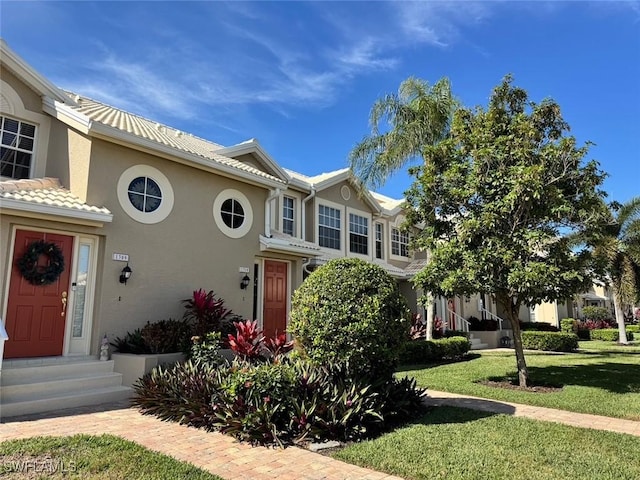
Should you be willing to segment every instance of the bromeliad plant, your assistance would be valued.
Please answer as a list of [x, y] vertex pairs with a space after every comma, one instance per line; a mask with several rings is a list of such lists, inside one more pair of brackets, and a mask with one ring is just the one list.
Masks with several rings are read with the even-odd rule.
[[203, 289], [194, 290], [191, 298], [183, 300], [185, 308], [184, 319], [192, 326], [194, 335], [201, 336], [205, 336], [208, 332], [217, 331], [222, 332], [230, 321], [230, 317], [232, 317], [232, 311], [224, 306], [224, 300], [216, 297], [213, 291], [207, 292]]
[[241, 360], [250, 362], [269, 358], [275, 363], [279, 362], [281, 358], [293, 348], [293, 342], [287, 341], [286, 334], [282, 333], [273, 338], [265, 338], [263, 331], [258, 329], [256, 320], [252, 321], [248, 320], [241, 322], [234, 322], [233, 324], [236, 328], [236, 335], [228, 334], [228, 345]]

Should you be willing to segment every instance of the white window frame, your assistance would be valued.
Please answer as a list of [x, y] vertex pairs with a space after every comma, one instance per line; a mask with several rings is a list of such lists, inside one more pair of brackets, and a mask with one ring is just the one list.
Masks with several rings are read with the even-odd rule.
[[[222, 233], [228, 237], [235, 239], [243, 237], [249, 232], [253, 224], [253, 212], [251, 204], [246, 196], [241, 192], [235, 189], [225, 189], [217, 195], [213, 203], [213, 215], [215, 223]], [[227, 226], [222, 217], [221, 208], [224, 202], [229, 199], [236, 200], [242, 206], [245, 216], [244, 221], [240, 227], [234, 229]]]
[[[282, 233], [286, 233], [284, 228], [285, 220], [289, 220], [292, 222], [293, 226], [292, 232], [287, 234], [289, 234], [295, 237], [299, 237], [298, 230], [298, 226], [300, 222], [297, 220], [298, 206], [298, 199], [291, 195], [283, 194], [281, 198], [280, 219], [280, 230]], [[285, 218], [285, 200], [291, 200], [292, 204], [292, 218]]]
[[[157, 169], [148, 165], [140, 164], [128, 168], [121, 174], [117, 184], [117, 195], [120, 205], [127, 215], [137, 222], [145, 224], [155, 224], [161, 222], [168, 217], [172, 210], [174, 203], [174, 195], [172, 187], [167, 177]], [[130, 183], [138, 177], [146, 177], [150, 178], [156, 182], [160, 188], [162, 196], [160, 206], [155, 210], [151, 212], [143, 212], [134, 207], [129, 198], [128, 191]]]
[[35, 125], [36, 127], [34, 146], [30, 168], [29, 178], [36, 178], [45, 176], [48, 149], [51, 124], [51, 120], [49, 116], [37, 113], [26, 109], [19, 94], [7, 83], [0, 78], [0, 111], [4, 116]]
[[407, 249], [408, 256], [396, 255], [393, 252], [393, 231], [398, 230], [400, 234], [401, 232], [400, 226], [404, 223], [404, 217], [398, 217], [394, 222], [390, 222], [388, 230], [389, 250], [389, 258], [393, 260], [399, 261], [406, 262], [410, 261], [410, 257], [411, 253], [409, 250], [410, 239], [410, 235], [407, 233], [408, 236]]
[[[325, 199], [319, 198], [315, 203], [315, 216], [314, 220], [315, 234], [315, 243], [320, 247], [323, 252], [331, 253], [335, 255], [338, 254], [345, 257], [346, 248], [345, 243], [345, 206]], [[320, 246], [319, 237], [319, 230], [320, 226], [319, 221], [320, 205], [338, 210], [340, 213], [340, 249], [336, 249]]]
[[[348, 257], [362, 258], [363, 259], [369, 260], [373, 259], [372, 246], [372, 227], [373, 221], [371, 213], [349, 207], [346, 207], [345, 224], [346, 224], [345, 233], [346, 240], [345, 241], [345, 250]], [[350, 214], [365, 218], [367, 222], [368, 231], [367, 236], [367, 255], [351, 252], [350, 247], [350, 236], [351, 232], [350, 227]]]
[[[374, 222], [373, 243], [372, 255], [374, 259], [381, 260], [385, 260], [386, 256], [385, 251], [385, 244], [384, 240], [385, 236], [384, 232], [385, 232], [385, 222], [376, 221]], [[381, 244], [381, 257], [377, 257], [377, 253], [378, 233], [377, 228], [379, 225], [381, 228], [380, 242]]]

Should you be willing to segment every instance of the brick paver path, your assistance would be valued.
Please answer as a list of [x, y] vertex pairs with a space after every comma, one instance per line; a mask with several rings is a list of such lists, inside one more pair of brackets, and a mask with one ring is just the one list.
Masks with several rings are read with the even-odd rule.
[[81, 433], [90, 434], [112, 434], [135, 442], [145, 447], [190, 463], [228, 480], [265, 480], [269, 479], [294, 480], [402, 480], [397, 477], [352, 465], [297, 447], [282, 449], [259, 447], [237, 442], [230, 436], [188, 427], [172, 422], [164, 422], [154, 417], [142, 415], [135, 409], [120, 405], [111, 405], [98, 412], [88, 409], [71, 409], [65, 412], [59, 412], [57, 417], [31, 416], [18, 419], [9, 419], [4, 423], [0, 423], [0, 440], [26, 438], [40, 435], [51, 436], [67, 436]]
[[[134, 409], [121, 403], [95, 407], [88, 407], [59, 412], [54, 416], [45, 414], [9, 419], [0, 424], [0, 440], [26, 438], [40, 435], [53, 436], [66, 436], [80, 433], [93, 434], [109, 433], [135, 442], [145, 447], [193, 464], [227, 480], [265, 480], [269, 479], [292, 480], [348, 480], [401, 480], [397, 477], [355, 466], [296, 447], [281, 449], [258, 447], [236, 442], [232, 437], [162, 421], [154, 417], [141, 415]], [[428, 405], [446, 405], [531, 418], [537, 420], [550, 421], [579, 427], [606, 430], [640, 436], [640, 422], [525, 405], [429, 390]]]

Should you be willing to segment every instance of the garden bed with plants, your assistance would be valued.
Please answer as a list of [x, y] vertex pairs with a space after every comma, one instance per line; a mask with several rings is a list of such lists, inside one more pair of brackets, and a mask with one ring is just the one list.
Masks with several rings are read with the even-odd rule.
[[380, 267], [356, 259], [343, 259], [330, 262], [312, 273], [293, 296], [289, 328], [296, 345], [295, 351], [284, 333], [273, 339], [265, 339], [254, 321], [234, 322], [236, 332], [227, 336], [228, 344], [237, 357], [230, 363], [219, 356], [219, 334], [204, 334], [192, 342], [189, 360], [172, 366], [158, 367], [134, 384], [135, 396], [133, 402], [143, 412], [163, 419], [233, 435], [240, 440], [269, 445], [285, 445], [329, 440], [354, 441], [375, 436], [409, 420], [424, 410], [422, 399], [424, 392], [412, 379], [396, 379], [393, 374], [398, 361], [401, 347], [409, 338], [409, 313], [395, 281]]

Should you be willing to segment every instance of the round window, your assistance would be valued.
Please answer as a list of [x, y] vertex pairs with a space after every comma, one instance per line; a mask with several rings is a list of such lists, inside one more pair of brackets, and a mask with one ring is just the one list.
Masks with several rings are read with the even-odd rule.
[[124, 171], [119, 178], [117, 186], [117, 197], [122, 208], [132, 219], [145, 224], [152, 224], [160, 222], [168, 216], [173, 208], [174, 196], [172, 188], [166, 176], [155, 168], [145, 165], [135, 165]]
[[227, 236], [231, 238], [240, 238], [247, 234], [252, 225], [253, 218], [251, 205], [247, 197], [242, 193], [234, 189], [226, 189], [219, 193], [214, 200], [213, 209], [213, 214], [215, 222], [219, 229]]
[[162, 193], [160, 188], [154, 180], [148, 177], [137, 177], [129, 184], [128, 191], [128, 196], [131, 203], [136, 209], [142, 212], [152, 212], [158, 209], [162, 200]]

